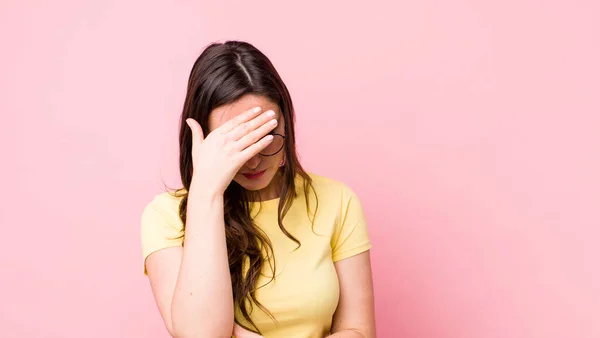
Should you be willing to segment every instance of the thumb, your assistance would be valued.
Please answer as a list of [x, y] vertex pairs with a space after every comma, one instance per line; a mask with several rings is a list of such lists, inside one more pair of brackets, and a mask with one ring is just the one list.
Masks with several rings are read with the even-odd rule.
[[204, 140], [204, 136], [202, 130], [202, 129], [198, 122], [192, 118], [188, 118], [187, 120], [186, 118], [186, 122], [190, 128], [192, 133], [192, 144], [200, 144]]

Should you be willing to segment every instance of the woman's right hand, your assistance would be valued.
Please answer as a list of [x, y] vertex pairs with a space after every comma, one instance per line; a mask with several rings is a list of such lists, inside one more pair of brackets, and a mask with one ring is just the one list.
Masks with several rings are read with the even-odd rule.
[[216, 193], [223, 193], [241, 167], [249, 160], [256, 155], [272, 142], [274, 136], [266, 135], [277, 126], [277, 121], [274, 117], [275, 113], [271, 110], [260, 114], [261, 108], [257, 107], [243, 113], [228, 121], [214, 130], [205, 138], [198, 122], [191, 118], [186, 120], [192, 132], [192, 138], [193, 182], [198, 182], [205, 189], [212, 189]]

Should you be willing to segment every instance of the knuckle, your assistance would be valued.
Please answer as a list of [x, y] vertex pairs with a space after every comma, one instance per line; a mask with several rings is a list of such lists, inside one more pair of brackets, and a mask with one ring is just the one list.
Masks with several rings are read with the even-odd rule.
[[230, 147], [230, 143], [226, 137], [224, 137], [219, 140], [219, 147], [226, 149], [229, 149]]
[[246, 133], [250, 130], [250, 126], [249, 123], [244, 123], [242, 127], [243, 132]]
[[223, 148], [224, 154], [229, 155], [230, 155], [235, 152], [234, 151], [233, 145], [231, 143], [227, 143], [223, 145]]
[[214, 137], [215, 140], [218, 145], [223, 145], [227, 143], [229, 136], [226, 134], [215, 134]]

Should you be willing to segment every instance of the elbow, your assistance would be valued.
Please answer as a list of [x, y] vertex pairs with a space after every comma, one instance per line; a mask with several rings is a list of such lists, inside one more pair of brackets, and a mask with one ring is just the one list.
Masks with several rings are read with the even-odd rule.
[[174, 329], [171, 321], [170, 323], [166, 323], [166, 328], [170, 336], [170, 337], [177, 338], [183, 338], [184, 336], [183, 332], [179, 332]]

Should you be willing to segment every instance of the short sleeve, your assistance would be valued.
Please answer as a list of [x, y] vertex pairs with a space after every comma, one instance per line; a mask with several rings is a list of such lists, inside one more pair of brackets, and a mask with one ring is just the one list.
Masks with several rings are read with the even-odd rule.
[[143, 259], [143, 271], [147, 276], [146, 264], [145, 266], [146, 259], [150, 254], [159, 250], [169, 247], [182, 246], [183, 242], [183, 224], [179, 217], [179, 199], [170, 195], [170, 193], [163, 193], [155, 197], [144, 209], [141, 216], [141, 244]]
[[358, 254], [368, 250], [372, 247], [369, 237], [367, 225], [362, 205], [356, 194], [349, 187], [344, 187], [339, 220], [333, 233], [331, 242], [332, 252], [332, 260], [335, 262]]

